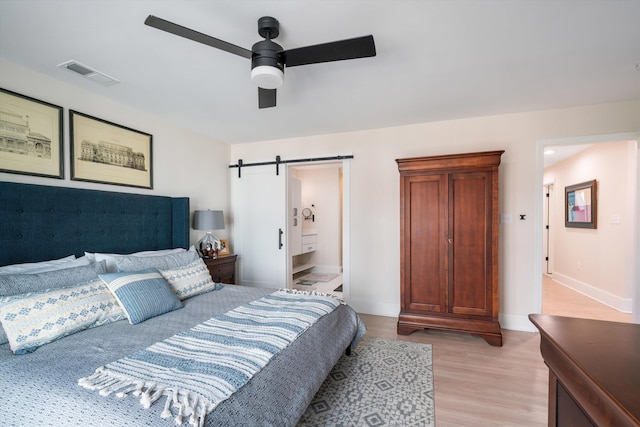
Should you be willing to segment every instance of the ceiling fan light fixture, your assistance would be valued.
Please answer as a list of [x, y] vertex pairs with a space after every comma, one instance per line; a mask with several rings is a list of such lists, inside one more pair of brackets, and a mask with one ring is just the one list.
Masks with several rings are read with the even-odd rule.
[[251, 79], [254, 84], [263, 89], [275, 89], [280, 88], [283, 84], [284, 78], [284, 74], [282, 70], [276, 67], [265, 65], [255, 67], [251, 71]]
[[276, 106], [276, 90], [283, 85], [285, 67], [297, 66], [362, 58], [376, 56], [374, 39], [372, 35], [342, 40], [286, 50], [272, 40], [279, 36], [279, 21], [271, 16], [264, 16], [258, 19], [258, 34], [265, 39], [254, 43], [251, 50], [246, 49], [216, 38], [151, 15], [145, 20], [145, 25], [246, 58], [251, 60], [251, 80], [258, 88], [258, 108], [268, 108]]

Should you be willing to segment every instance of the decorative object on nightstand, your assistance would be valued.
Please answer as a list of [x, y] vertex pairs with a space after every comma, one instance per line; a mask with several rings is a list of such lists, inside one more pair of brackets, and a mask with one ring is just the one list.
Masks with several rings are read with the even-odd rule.
[[230, 252], [230, 247], [227, 239], [220, 239], [220, 248], [218, 251], [218, 256], [230, 255], [231, 251]]
[[219, 210], [198, 210], [194, 212], [194, 224], [193, 228], [197, 230], [207, 230], [206, 234], [203, 237], [198, 243], [198, 247], [200, 254], [203, 258], [216, 258], [218, 251], [221, 247], [221, 242], [212, 234], [212, 230], [222, 230], [225, 228], [223, 211]]

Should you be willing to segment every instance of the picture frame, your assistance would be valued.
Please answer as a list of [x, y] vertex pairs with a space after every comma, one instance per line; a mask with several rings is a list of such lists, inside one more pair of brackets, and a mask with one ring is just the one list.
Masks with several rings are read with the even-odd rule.
[[64, 179], [63, 132], [63, 108], [59, 106], [2, 88], [0, 90], [0, 171], [4, 172], [60, 179]]
[[153, 189], [152, 135], [72, 110], [69, 113], [71, 180]]
[[565, 187], [565, 227], [572, 228], [578, 228], [597, 229], [597, 180], [592, 180]]
[[229, 243], [227, 239], [220, 239], [221, 245], [222, 245], [221, 249], [218, 250], [218, 255], [228, 255], [230, 254], [230, 250]]

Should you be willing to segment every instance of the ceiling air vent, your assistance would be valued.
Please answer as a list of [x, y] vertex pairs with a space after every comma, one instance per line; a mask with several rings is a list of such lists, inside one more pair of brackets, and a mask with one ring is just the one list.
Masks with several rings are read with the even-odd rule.
[[58, 65], [61, 68], [71, 71], [80, 75], [88, 79], [103, 85], [107, 86], [118, 83], [120, 81], [104, 73], [98, 71], [78, 62], [79, 61], [71, 60]]

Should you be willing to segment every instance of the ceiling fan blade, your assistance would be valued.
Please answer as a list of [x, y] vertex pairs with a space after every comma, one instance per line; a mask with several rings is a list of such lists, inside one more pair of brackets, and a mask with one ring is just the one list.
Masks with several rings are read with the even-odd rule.
[[265, 108], [276, 107], [276, 95], [277, 89], [268, 89], [258, 88], [259, 92], [259, 109]]
[[172, 34], [192, 40], [234, 54], [250, 59], [253, 56], [251, 51], [224, 41], [199, 32], [151, 15], [149, 15], [146, 19], [144, 23], [149, 26], [168, 32]]
[[287, 67], [335, 61], [345, 60], [368, 57], [372, 57], [376, 55], [375, 45], [374, 40], [372, 35], [321, 44], [293, 49], [282, 52], [284, 62]]

